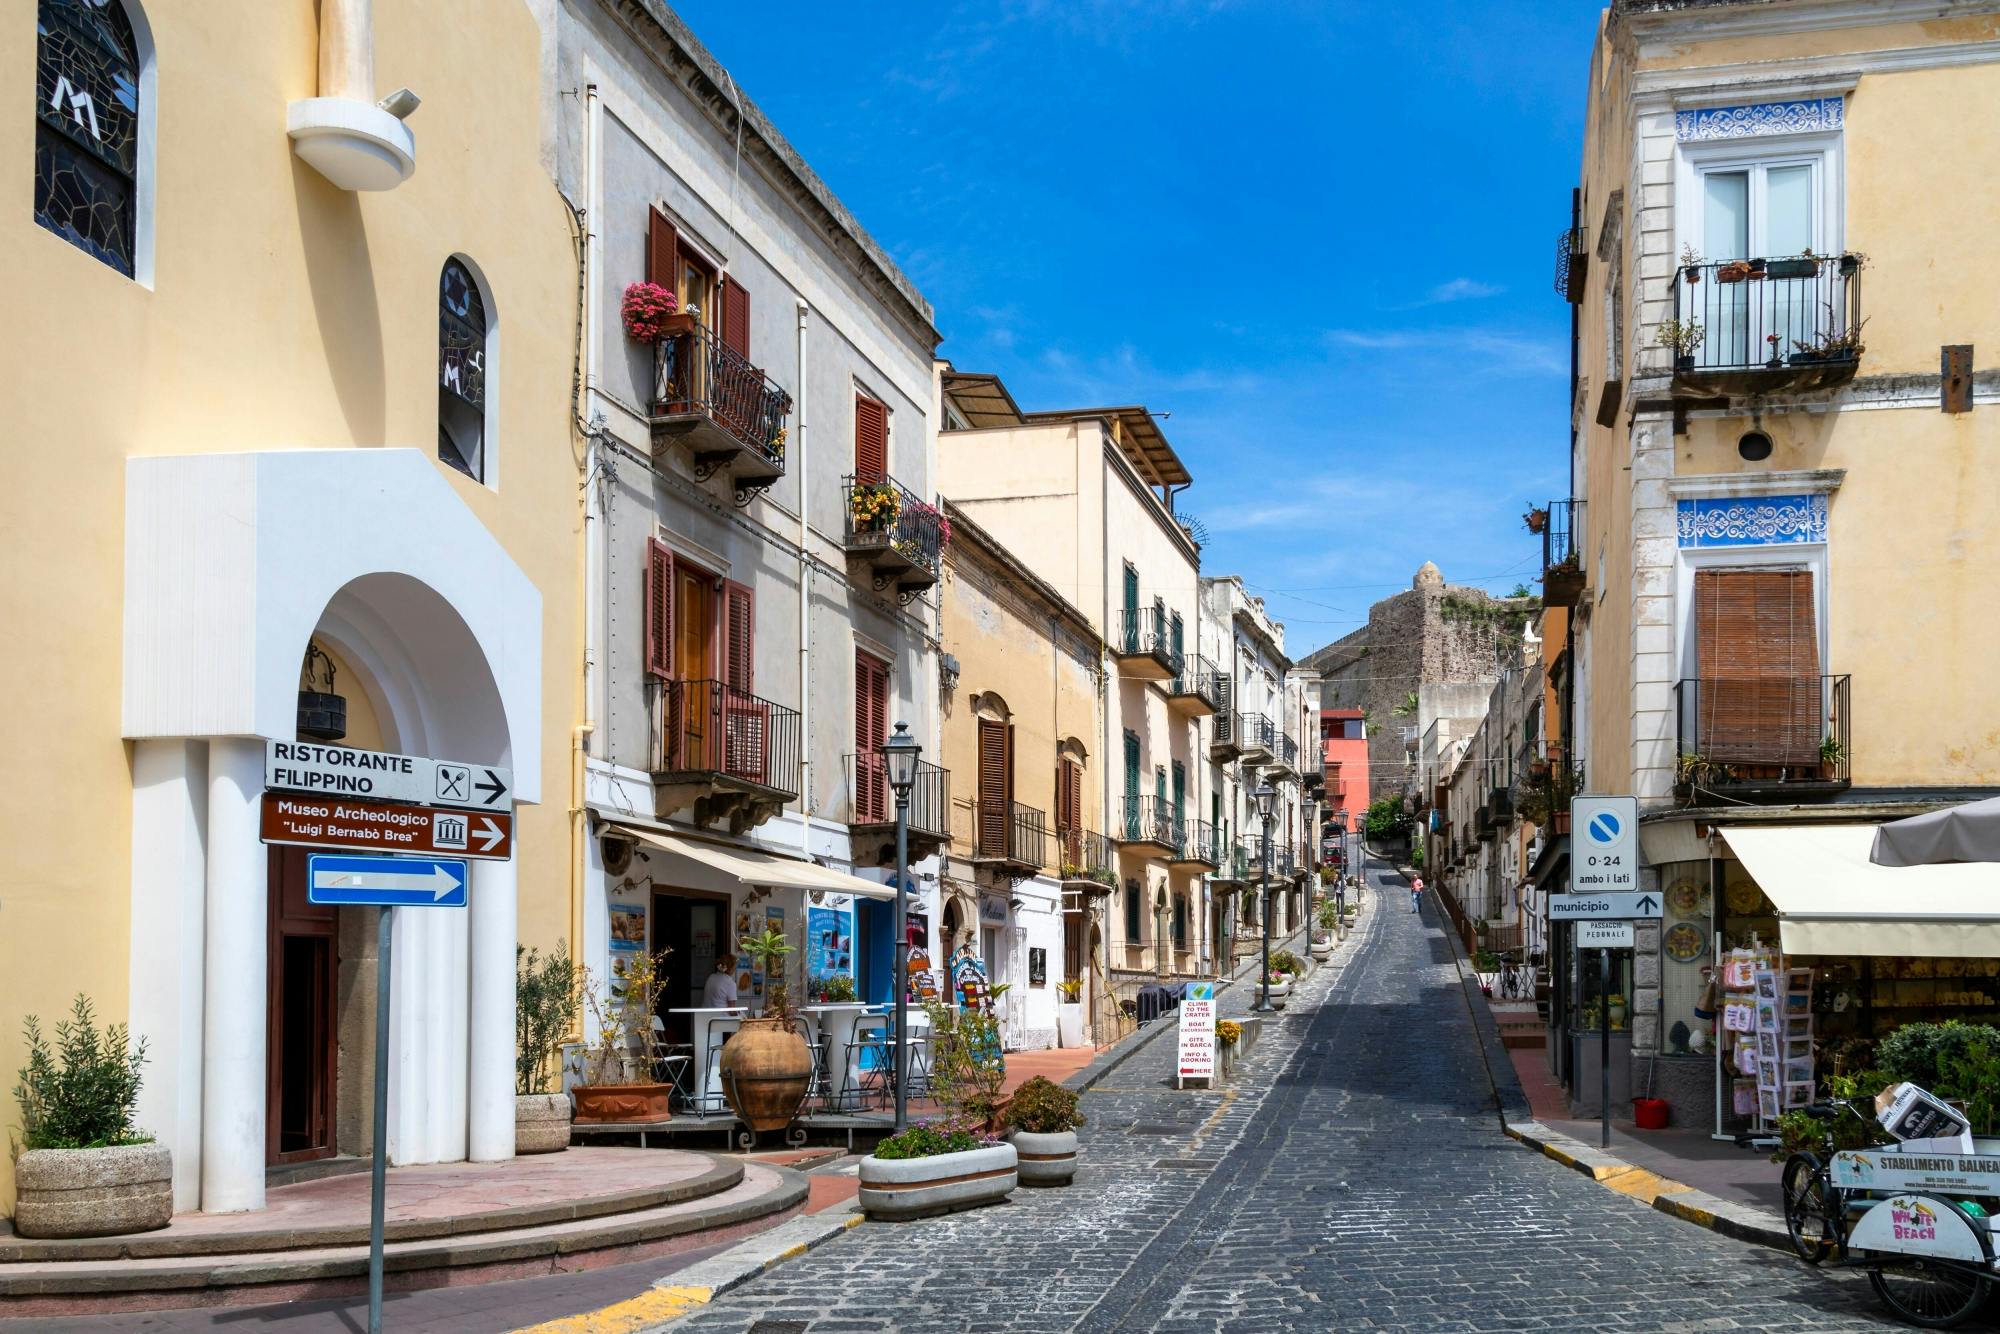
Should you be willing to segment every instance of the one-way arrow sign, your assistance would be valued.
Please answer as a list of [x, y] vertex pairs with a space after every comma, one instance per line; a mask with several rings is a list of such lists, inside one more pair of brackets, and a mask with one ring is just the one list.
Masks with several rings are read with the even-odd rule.
[[468, 869], [465, 861], [374, 856], [314, 855], [308, 858], [308, 898], [311, 903], [327, 905], [413, 906], [464, 907], [467, 902]]
[[481, 796], [483, 806], [497, 806], [508, 795], [510, 788], [508, 780], [491, 768], [482, 768], [482, 780], [474, 784], [474, 788]]

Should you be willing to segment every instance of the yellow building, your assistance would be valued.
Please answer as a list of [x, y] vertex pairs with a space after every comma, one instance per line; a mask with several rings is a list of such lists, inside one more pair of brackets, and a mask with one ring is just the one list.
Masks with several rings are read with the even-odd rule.
[[[947, 955], [967, 945], [983, 960], [990, 980], [1010, 984], [1001, 1001], [1010, 1043], [1025, 1048], [1061, 1045], [1082, 1045], [1085, 1014], [1102, 1027], [1109, 993], [1104, 965], [1104, 906], [1116, 882], [1114, 853], [1103, 831], [1099, 770], [1104, 686], [1100, 642], [1087, 616], [947, 498], [951, 540], [946, 553], [941, 649], [957, 661], [956, 677], [947, 677], [941, 732], [945, 770], [963, 777], [952, 793], [939, 938]], [[1061, 1010], [1064, 983], [1077, 984], [1077, 1010]]]
[[[18, 110], [0, 130], [0, 160], [23, 188], [0, 218], [10, 325], [0, 506], [10, 650], [0, 657], [4, 878], [0, 878], [0, 1072], [20, 1066], [22, 1016], [54, 1022], [80, 991], [149, 1044], [139, 1122], [173, 1150], [179, 1208], [258, 1209], [269, 1165], [368, 1150], [375, 910], [305, 904], [300, 855], [259, 841], [267, 741], [340, 734], [342, 744], [510, 768], [518, 807], [515, 860], [476, 863], [468, 910], [400, 913], [394, 947], [390, 1153], [398, 1163], [513, 1154], [513, 966], [516, 939], [547, 945], [571, 934], [570, 747], [578, 677], [578, 469], [570, 400], [577, 283], [572, 221], [542, 162], [541, 31], [527, 5], [482, 5], [479, 21], [419, 0], [172, 4], [129, 0], [39, 0], [40, 33], [21, 6], [0, 29], [0, 77]], [[300, 715], [306, 687], [345, 698], [345, 728]], [[11, 1169], [0, 1156], [0, 1213], [11, 1201]]]
[[[1665, 890], [1671, 910], [1620, 966], [1635, 1061], [1660, 1053], [1656, 1086], [1691, 1121], [1737, 1107], [1735, 1076], [1721, 1098], [1695, 1006], [1717, 948], [1793, 937], [1837, 875], [1801, 885], [1798, 870], [1844, 836], [1827, 825], [1880, 820], [2000, 787], [2000, 727], [1988, 682], [1997, 626], [1990, 610], [2000, 534], [1987, 520], [2000, 502], [2000, 419], [1975, 355], [1991, 356], [2000, 327], [1986, 225], [2000, 209], [1983, 138], [1941, 144], [1938, 136], [2000, 95], [2000, 6], [1989, 2], [1790, 0], [1774, 4], [1618, 0], [1606, 13], [1592, 59], [1582, 171], [1557, 282], [1575, 308], [1573, 496], [1551, 508], [1547, 559], [1549, 600], [1575, 605], [1574, 739], [1591, 791], [1638, 795], [1645, 887]], [[1822, 1036], [1869, 1036], [1894, 1020], [1866, 957], [1804, 960], [1852, 1001], [1821, 1025]], [[1789, 828], [1779, 856], [1747, 857], [1740, 829]], [[1558, 928], [1559, 1006], [1582, 999]], [[1954, 952], [1929, 936], [1916, 952]], [[1628, 1067], [1614, 1067], [1614, 1103]]]

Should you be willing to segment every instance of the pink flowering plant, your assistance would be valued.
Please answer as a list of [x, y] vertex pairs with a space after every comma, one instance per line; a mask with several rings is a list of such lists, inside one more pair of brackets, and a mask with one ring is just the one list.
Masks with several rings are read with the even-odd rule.
[[651, 282], [629, 284], [624, 291], [621, 310], [626, 335], [636, 341], [656, 344], [666, 337], [665, 320], [678, 312], [677, 298], [672, 290]]

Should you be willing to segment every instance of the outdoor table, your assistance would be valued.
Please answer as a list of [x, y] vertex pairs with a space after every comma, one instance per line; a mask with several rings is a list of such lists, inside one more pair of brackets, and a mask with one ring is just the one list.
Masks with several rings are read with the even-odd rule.
[[722, 1096], [719, 1079], [718, 1063], [711, 1063], [708, 1058], [709, 1041], [711, 1025], [718, 1019], [734, 1018], [739, 1020], [747, 1016], [749, 1008], [741, 1005], [728, 1007], [696, 1007], [670, 1010], [670, 1013], [690, 1016], [695, 1057], [698, 1067], [695, 1087], [699, 1090], [698, 1107], [704, 1112], [721, 1102]]
[[852, 1061], [849, 1050], [859, 1021], [876, 1008], [862, 1002], [842, 1002], [804, 1006], [801, 1011], [813, 1017], [825, 1045], [829, 1081], [832, 1085], [830, 1106], [844, 1107], [849, 1088], [858, 1081], [859, 1073]]

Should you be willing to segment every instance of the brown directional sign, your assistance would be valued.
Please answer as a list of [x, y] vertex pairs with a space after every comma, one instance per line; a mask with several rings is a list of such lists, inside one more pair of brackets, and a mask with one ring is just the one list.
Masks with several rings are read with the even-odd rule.
[[263, 798], [261, 826], [262, 842], [413, 855], [446, 855], [478, 859], [507, 860], [512, 856], [512, 814], [436, 808], [411, 804], [314, 797], [267, 791]]

